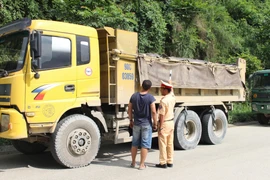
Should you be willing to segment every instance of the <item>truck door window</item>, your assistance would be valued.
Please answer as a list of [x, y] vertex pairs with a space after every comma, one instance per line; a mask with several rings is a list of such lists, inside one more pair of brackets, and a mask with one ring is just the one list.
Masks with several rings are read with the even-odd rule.
[[71, 42], [69, 39], [60, 37], [44, 36], [43, 35], [41, 39], [42, 45], [42, 55], [40, 59], [41, 68], [39, 69], [48, 69], [63, 68], [71, 66]]
[[77, 65], [79, 65], [88, 64], [90, 61], [90, 50], [89, 37], [80, 36], [76, 36], [77, 55]]

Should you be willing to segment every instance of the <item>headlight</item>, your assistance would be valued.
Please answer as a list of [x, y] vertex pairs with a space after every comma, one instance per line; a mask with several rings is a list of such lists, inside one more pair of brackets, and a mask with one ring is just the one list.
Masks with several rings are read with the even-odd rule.
[[256, 104], [252, 104], [252, 108], [254, 111], [258, 111]]
[[6, 114], [1, 114], [1, 123], [0, 121], [1, 126], [0, 131], [3, 132], [9, 130], [10, 116]]

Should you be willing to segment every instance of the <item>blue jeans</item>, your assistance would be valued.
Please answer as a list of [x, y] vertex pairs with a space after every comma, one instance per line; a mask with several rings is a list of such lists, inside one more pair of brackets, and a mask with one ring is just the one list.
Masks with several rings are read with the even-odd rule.
[[144, 126], [140, 126], [134, 125], [133, 127], [133, 131], [132, 146], [137, 147], [139, 147], [149, 149], [151, 148], [152, 140], [152, 129], [151, 125]]

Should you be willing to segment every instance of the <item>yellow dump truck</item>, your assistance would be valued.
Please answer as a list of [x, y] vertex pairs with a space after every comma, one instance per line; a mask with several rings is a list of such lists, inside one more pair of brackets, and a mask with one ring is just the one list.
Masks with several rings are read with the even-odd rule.
[[[194, 149], [201, 140], [210, 144], [219, 144], [225, 136], [227, 128], [227, 112], [232, 109], [232, 102], [245, 101], [245, 93], [243, 85], [245, 81], [245, 60], [239, 58], [236, 65], [226, 65], [191, 59], [171, 57], [162, 57], [156, 54], [138, 54], [138, 37], [137, 33], [106, 27], [99, 29], [68, 23], [43, 20], [33, 20], [26, 18], [0, 27], [0, 138], [10, 139], [17, 150], [26, 154], [41, 153], [49, 147], [53, 156], [57, 162], [66, 167], [74, 168], [89, 165], [99, 151], [101, 140], [112, 140], [115, 144], [129, 142], [133, 139], [128, 132], [129, 119], [126, 111], [130, 96], [139, 89], [143, 80], [150, 79], [153, 84], [151, 92], [155, 97], [157, 106], [161, 97], [159, 90], [160, 80], [166, 81], [171, 77], [177, 102], [175, 108], [175, 147], [179, 149]], [[157, 136], [157, 132], [153, 132], [153, 137]]]

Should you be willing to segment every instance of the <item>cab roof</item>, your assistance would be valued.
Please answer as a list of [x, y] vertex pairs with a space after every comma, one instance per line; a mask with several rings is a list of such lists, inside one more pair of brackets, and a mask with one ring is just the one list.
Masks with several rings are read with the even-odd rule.
[[14, 32], [28, 29], [33, 30], [53, 31], [67, 33], [96, 38], [98, 37], [97, 31], [95, 28], [76, 24], [64, 22], [48, 20], [39, 20], [41, 19], [34, 20], [27, 18], [25, 18], [20, 20], [14, 21], [1, 27], [0, 28], [0, 36]]

